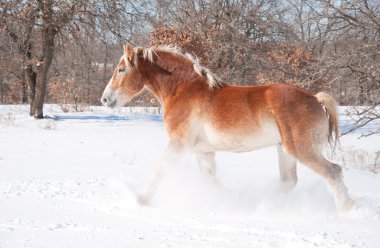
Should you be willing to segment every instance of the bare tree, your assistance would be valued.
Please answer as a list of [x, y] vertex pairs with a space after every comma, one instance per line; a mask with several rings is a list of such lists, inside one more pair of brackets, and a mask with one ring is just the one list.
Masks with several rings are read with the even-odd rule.
[[48, 0], [37, 0], [35, 1], [4, 1], [1, 5], [1, 27], [13, 40], [19, 48], [19, 51], [23, 58], [24, 66], [29, 89], [30, 115], [36, 118], [43, 118], [43, 105], [45, 97], [48, 72], [52, 61], [54, 53], [54, 43], [56, 36], [60, 30], [72, 20], [73, 16], [83, 5], [83, 1], [63, 2]]
[[[335, 2], [325, 1], [320, 1], [323, 11], [318, 11], [320, 16], [324, 16], [331, 24], [327, 32], [323, 55], [324, 72], [330, 75], [330, 80], [334, 92], [339, 96], [340, 102], [346, 105], [353, 105], [358, 106], [348, 110], [347, 114], [351, 116], [356, 120], [355, 123], [348, 131], [352, 131], [366, 124], [379, 120], [380, 78], [380, 5], [379, 1], [363, 0]], [[378, 129], [369, 133], [380, 133], [380, 127]]]
[[[104, 32], [107, 39], [111, 39], [115, 44], [119, 38], [120, 41], [131, 40], [132, 33], [135, 29], [134, 15], [138, 8], [137, 4], [119, 0], [104, 1], [92, 0], [65, 1], [51, 0], [35, 0], [29, 1], [15, 0], [17, 1], [6, 0], [1, 2], [0, 9], [0, 30], [4, 32], [10, 37], [17, 46], [22, 59], [21, 63], [27, 79], [28, 89], [28, 95], [30, 106], [30, 115], [36, 118], [43, 118], [43, 105], [45, 98], [50, 67], [53, 61], [57, 46], [57, 39], [64, 40], [67, 36], [79, 43], [97, 43]], [[87, 77], [87, 83], [90, 79], [91, 63], [92, 54], [82, 49], [83, 58], [85, 58], [86, 70], [81, 73], [88, 73], [82, 77]], [[90, 38], [85, 41], [81, 40], [84, 38]]]
[[[205, 63], [221, 77], [227, 81], [242, 84], [255, 84], [257, 76], [262, 69], [264, 56], [268, 49], [270, 43], [287, 40], [292, 35], [286, 22], [282, 20], [285, 9], [275, 1], [266, 1], [262, 0], [256, 1], [199, 1], [195, 0], [191, 1], [166, 1], [162, 0], [157, 2], [157, 8], [158, 10], [152, 18], [152, 25], [156, 28], [152, 35], [153, 44], [160, 43], [170, 42], [177, 39], [170, 39], [162, 40], [160, 36], [157, 36], [157, 30], [164, 28], [171, 29], [174, 36], [180, 36], [186, 34], [188, 40], [195, 41], [201, 45], [192, 49], [187, 42], [186, 48], [203, 58]], [[199, 47], [203, 47], [200, 52]]]

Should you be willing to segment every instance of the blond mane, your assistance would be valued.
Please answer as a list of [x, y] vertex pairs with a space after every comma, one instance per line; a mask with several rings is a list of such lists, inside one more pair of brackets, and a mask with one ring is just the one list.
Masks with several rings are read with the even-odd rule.
[[[153, 63], [154, 61], [154, 57], [157, 56], [157, 52], [161, 51], [171, 53], [175, 55], [184, 57], [191, 62], [196, 73], [205, 78], [206, 78], [209, 88], [216, 88], [224, 86], [221, 81], [215, 74], [211, 72], [211, 70], [201, 65], [198, 58], [196, 56], [189, 53], [183, 53], [181, 49], [177, 46], [173, 45], [167, 45], [163, 46], [151, 47], [147, 48], [135, 47], [134, 50], [135, 54], [134, 58], [137, 58], [137, 54], [138, 50], [143, 49], [143, 58]], [[137, 64], [139, 61], [133, 61]]]

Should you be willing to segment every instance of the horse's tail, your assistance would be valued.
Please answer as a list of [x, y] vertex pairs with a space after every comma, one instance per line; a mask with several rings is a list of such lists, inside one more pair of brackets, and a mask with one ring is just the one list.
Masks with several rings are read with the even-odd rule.
[[318, 92], [315, 96], [324, 109], [327, 115], [329, 123], [328, 141], [334, 150], [336, 146], [339, 141], [339, 118], [338, 114], [337, 109], [338, 104], [336, 102], [329, 94], [322, 92]]

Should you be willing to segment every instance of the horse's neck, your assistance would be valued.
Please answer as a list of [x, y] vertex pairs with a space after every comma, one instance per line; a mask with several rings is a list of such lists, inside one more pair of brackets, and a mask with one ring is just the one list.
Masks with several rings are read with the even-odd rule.
[[162, 104], [164, 103], [167, 98], [169, 98], [178, 87], [178, 81], [173, 80], [173, 78], [165, 77], [159, 75], [155, 75], [148, 80], [145, 85], [161, 103]]
[[145, 85], [160, 101], [162, 103], [168, 98], [169, 98], [180, 88], [187, 84], [185, 75], [179, 74], [175, 72], [173, 73], [164, 72], [152, 69], [148, 72], [152, 73], [148, 75], [148, 79], [145, 84]]
[[[193, 96], [198, 89], [199, 91], [208, 90], [208, 84], [204, 82], [206, 79], [201, 76], [191, 68], [192, 69], [172, 66], [167, 66], [173, 70], [171, 72], [159, 70], [158, 67], [147, 65], [152, 67], [146, 67], [147, 78], [148, 78], [145, 84], [148, 89], [157, 97], [162, 104], [176, 96], [178, 91], [191, 92]], [[184, 97], [189, 96], [185, 94]]]

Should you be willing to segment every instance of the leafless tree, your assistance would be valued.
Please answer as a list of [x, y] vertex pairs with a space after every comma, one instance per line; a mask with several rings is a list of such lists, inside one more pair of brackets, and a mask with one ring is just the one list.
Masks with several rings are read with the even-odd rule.
[[[104, 32], [112, 38], [114, 43], [118, 39], [125, 41], [129, 39], [133, 31], [134, 20], [129, 17], [134, 16], [128, 12], [136, 11], [135, 5], [128, 2], [116, 0], [104, 1], [93, 0], [87, 1], [83, 0], [73, 1], [41, 0], [24, 1], [20, 0], [6, 0], [1, 2], [0, 9], [0, 29], [9, 36], [17, 47], [22, 59], [20, 64], [24, 71], [28, 87], [28, 95], [30, 106], [30, 115], [36, 118], [43, 118], [43, 105], [45, 98], [48, 79], [48, 73], [54, 58], [57, 46], [58, 39], [64, 39], [67, 35], [74, 40], [74, 41], [96, 43], [96, 38]], [[88, 53], [84, 56], [87, 67], [87, 77], [89, 81], [89, 72], [91, 65], [89, 58], [92, 54]], [[85, 48], [80, 51], [85, 53]], [[81, 38], [89, 38], [85, 41]]]
[[81, 8], [83, 4], [81, 1], [73, 2], [61, 2], [50, 0], [38, 0], [34, 1], [4, 1], [1, 5], [1, 27], [13, 40], [17, 45], [24, 61], [25, 74], [29, 88], [30, 115], [39, 118], [43, 118], [43, 105], [45, 98], [47, 80], [47, 76], [54, 54], [54, 43], [56, 36], [60, 30], [72, 20], [73, 14]]
[[[356, 119], [355, 123], [348, 131], [352, 131], [366, 124], [379, 120], [380, 88], [380, 4], [378, 1], [364, 0], [358, 0], [335, 2], [323, 0], [318, 2], [321, 4], [321, 8], [314, 11], [321, 17], [326, 18], [328, 25], [325, 31], [325, 46], [319, 60], [322, 62], [321, 71], [329, 75], [329, 81], [333, 90], [342, 104], [358, 106], [348, 110], [346, 113]], [[371, 133], [380, 133], [380, 128], [379, 128]]]

